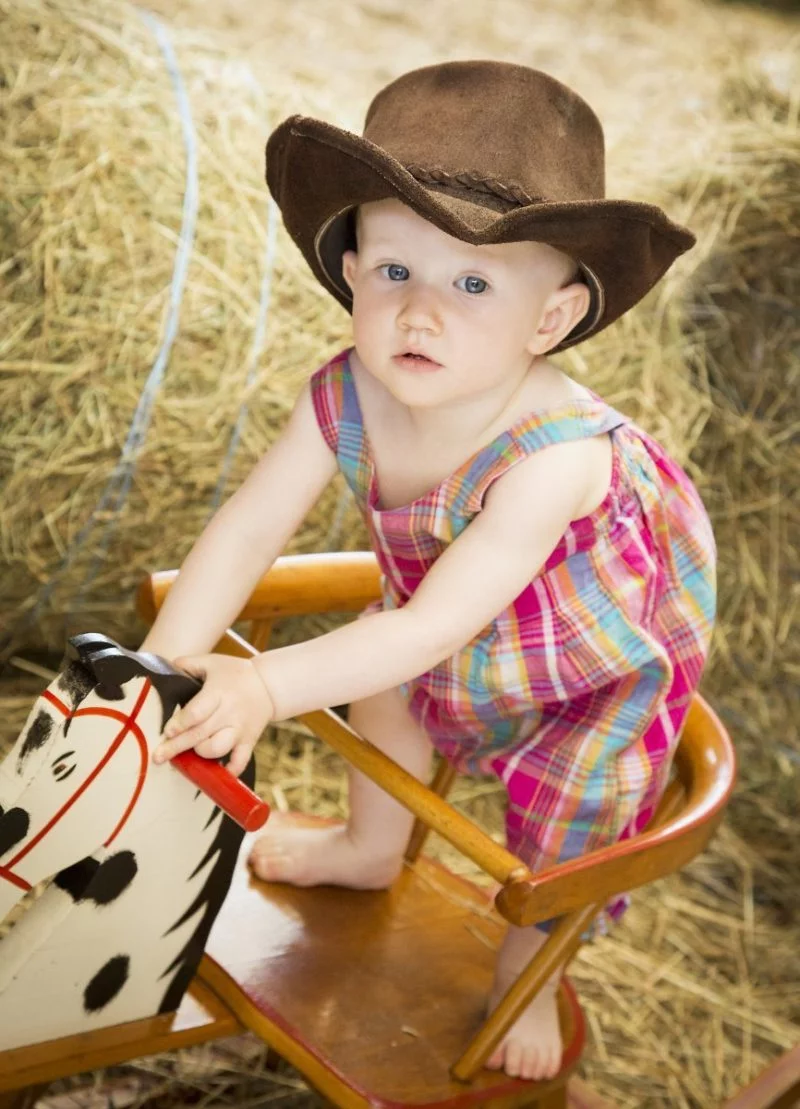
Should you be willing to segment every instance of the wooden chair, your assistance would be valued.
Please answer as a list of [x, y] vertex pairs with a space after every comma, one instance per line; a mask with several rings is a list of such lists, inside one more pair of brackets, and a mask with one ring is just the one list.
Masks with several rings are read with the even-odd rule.
[[[677, 773], [649, 829], [633, 839], [536, 875], [443, 800], [454, 775], [444, 764], [428, 789], [326, 710], [301, 717], [309, 728], [406, 806], [417, 816], [403, 873], [389, 891], [362, 892], [325, 888], [303, 890], [257, 882], [245, 868], [246, 842], [228, 896], [214, 924], [195, 982], [176, 1014], [95, 1032], [78, 1043], [55, 1042], [0, 1054], [0, 1090], [12, 1090], [98, 1066], [250, 1029], [302, 1073], [312, 1087], [343, 1109], [435, 1105], [440, 1109], [480, 1105], [590, 1108], [590, 1091], [571, 1076], [581, 1055], [585, 1032], [580, 1006], [566, 978], [559, 998], [565, 1045], [564, 1065], [554, 1081], [534, 1084], [483, 1069], [482, 1064], [521, 1011], [556, 968], [572, 958], [590, 921], [609, 898], [680, 868], [704, 848], [719, 821], [734, 781], [734, 761], [729, 738], [711, 709], [698, 696], [692, 705], [676, 758]], [[293, 614], [358, 611], [378, 595], [379, 577], [373, 556], [361, 553], [282, 558], [259, 585], [242, 613], [248, 638], [228, 631], [218, 649], [243, 657], [266, 648], [274, 620]], [[522, 926], [555, 916], [563, 919], [492, 1016], [484, 1017], [494, 957], [506, 920]], [[485, 892], [419, 854], [428, 828], [444, 836], [502, 887], [492, 906]], [[151, 621], [176, 575], [164, 572], [152, 575], [139, 590], [139, 612]]]

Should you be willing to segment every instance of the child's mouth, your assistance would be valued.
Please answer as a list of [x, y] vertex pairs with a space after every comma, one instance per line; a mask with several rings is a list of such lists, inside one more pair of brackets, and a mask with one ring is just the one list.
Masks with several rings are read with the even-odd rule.
[[393, 361], [404, 368], [413, 372], [421, 372], [437, 370], [441, 368], [441, 364], [433, 360], [422, 354], [414, 352], [404, 352], [404, 353], [393, 356]]

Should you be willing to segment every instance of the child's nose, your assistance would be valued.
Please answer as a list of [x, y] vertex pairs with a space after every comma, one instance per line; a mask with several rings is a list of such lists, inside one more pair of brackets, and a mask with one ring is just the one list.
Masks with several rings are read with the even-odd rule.
[[437, 332], [441, 329], [441, 311], [435, 295], [431, 290], [419, 286], [409, 291], [401, 307], [398, 319], [399, 326], [407, 330], [421, 330]]

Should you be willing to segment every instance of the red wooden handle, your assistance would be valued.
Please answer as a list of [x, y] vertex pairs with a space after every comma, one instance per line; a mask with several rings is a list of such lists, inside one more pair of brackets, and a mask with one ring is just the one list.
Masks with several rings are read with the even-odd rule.
[[180, 772], [213, 800], [222, 810], [247, 831], [255, 831], [264, 825], [269, 815], [270, 809], [268, 804], [260, 798], [246, 785], [215, 760], [201, 757], [193, 749], [174, 755], [171, 762]]

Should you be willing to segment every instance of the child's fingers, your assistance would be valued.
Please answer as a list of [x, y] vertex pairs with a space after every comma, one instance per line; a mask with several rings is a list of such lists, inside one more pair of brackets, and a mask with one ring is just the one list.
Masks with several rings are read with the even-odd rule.
[[152, 757], [157, 764], [172, 758], [177, 754], [196, 747], [213, 735], [217, 729], [212, 715], [208, 718], [203, 720], [191, 727], [181, 727], [177, 732], [170, 735], [165, 731], [162, 741], [155, 749]]
[[239, 777], [245, 769], [250, 759], [252, 753], [252, 749], [251, 745], [244, 741], [240, 741], [232, 748], [230, 758], [227, 765], [228, 771], [236, 777]]
[[199, 692], [184, 706], [174, 713], [164, 729], [164, 739], [171, 739], [188, 730], [209, 720], [220, 707], [220, 694], [205, 688]]
[[158, 764], [171, 760], [176, 755], [193, 748], [198, 741], [204, 737], [205, 733], [198, 730], [196, 737], [193, 730], [188, 732], [183, 732], [175, 738], [163, 740], [153, 751], [153, 761]]
[[236, 729], [231, 726], [224, 726], [215, 731], [206, 738], [196, 744], [195, 749], [203, 758], [216, 759], [226, 754], [233, 748], [236, 741]]

